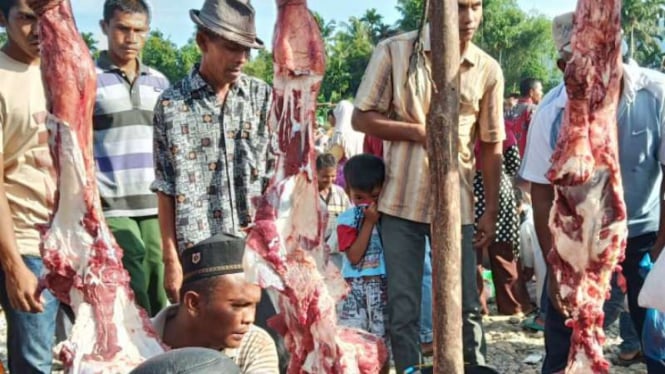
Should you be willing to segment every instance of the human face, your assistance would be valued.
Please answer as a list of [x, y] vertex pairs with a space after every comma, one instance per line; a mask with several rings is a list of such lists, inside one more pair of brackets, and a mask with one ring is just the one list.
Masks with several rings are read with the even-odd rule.
[[107, 36], [108, 42], [108, 49], [111, 60], [118, 66], [123, 66], [135, 62], [138, 58], [145, 44], [147, 35], [149, 30], [148, 17], [145, 13], [135, 12], [137, 13], [124, 12], [116, 10], [109, 22], [101, 21], [102, 32]]
[[250, 48], [244, 46], [207, 32], [199, 32], [197, 35], [197, 41], [202, 52], [202, 57], [200, 69], [205, 78], [212, 81], [210, 83], [223, 85], [233, 83], [238, 80], [242, 72], [242, 69], [248, 60]]
[[459, 36], [461, 44], [465, 44], [471, 41], [480, 24], [482, 17], [482, 7], [483, 3], [482, 0], [458, 0], [459, 24]]
[[354, 205], [358, 206], [375, 204], [377, 202], [382, 190], [381, 186], [379, 186], [374, 188], [371, 192], [363, 191], [353, 188], [349, 188], [350, 199]]
[[330, 187], [335, 179], [337, 173], [336, 168], [332, 167], [328, 167], [317, 171], [318, 185], [319, 191], [322, 191]]
[[17, 0], [15, 4], [9, 11], [8, 17], [5, 17], [0, 11], [0, 26], [5, 27], [8, 38], [7, 43], [3, 49], [6, 54], [16, 60], [28, 64], [34, 63], [38, 60], [40, 53], [40, 48], [38, 19], [36, 15], [27, 4], [27, 0]]
[[537, 104], [541, 101], [543, 94], [543, 88], [541, 82], [536, 82], [533, 88], [531, 88], [530, 93], [530, 97], [532, 101], [536, 104]]
[[246, 281], [243, 273], [220, 276], [210, 295], [203, 295], [197, 315], [192, 319], [196, 326], [196, 332], [201, 338], [205, 347], [217, 350], [228, 348], [237, 348], [255, 320], [256, 308], [261, 298], [261, 288]]

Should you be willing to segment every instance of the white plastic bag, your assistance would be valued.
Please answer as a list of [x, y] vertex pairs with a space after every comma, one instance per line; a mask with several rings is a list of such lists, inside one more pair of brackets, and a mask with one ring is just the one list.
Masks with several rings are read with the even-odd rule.
[[646, 278], [638, 298], [638, 304], [642, 307], [656, 309], [662, 312], [665, 312], [665, 289], [662, 284], [665, 284], [665, 249], [658, 258], [649, 272]]

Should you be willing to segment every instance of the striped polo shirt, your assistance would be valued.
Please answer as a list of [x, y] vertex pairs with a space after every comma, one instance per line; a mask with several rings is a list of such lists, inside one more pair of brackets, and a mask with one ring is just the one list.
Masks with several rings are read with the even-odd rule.
[[135, 217], [157, 215], [157, 197], [150, 190], [150, 185], [155, 179], [153, 160], [153, 110], [159, 96], [169, 85], [168, 79], [158, 71], [139, 63], [139, 74], [133, 83], [129, 82], [125, 74], [111, 62], [105, 50], [97, 61], [97, 90], [93, 121], [94, 127], [94, 153], [96, 161], [98, 185], [105, 217]]

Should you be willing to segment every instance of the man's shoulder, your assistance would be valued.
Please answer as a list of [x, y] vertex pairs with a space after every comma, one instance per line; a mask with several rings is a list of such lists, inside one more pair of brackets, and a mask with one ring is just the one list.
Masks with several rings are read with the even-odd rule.
[[150, 76], [155, 79], [166, 82], [167, 86], [169, 83], [169, 81], [167, 77], [160, 71], [152, 67], [145, 65], [145, 68]]
[[259, 78], [243, 74], [240, 78], [243, 85], [248, 88], [250, 92], [254, 95], [264, 96], [272, 92], [272, 87], [267, 83]]
[[661, 101], [665, 98], [665, 74], [651, 69], [639, 67], [628, 68], [639, 75], [638, 81], [634, 83], [638, 86], [638, 90], [645, 90], [653, 96]]

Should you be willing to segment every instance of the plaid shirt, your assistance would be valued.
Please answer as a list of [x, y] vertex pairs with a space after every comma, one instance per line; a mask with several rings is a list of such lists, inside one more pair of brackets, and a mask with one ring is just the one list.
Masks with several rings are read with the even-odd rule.
[[239, 233], [241, 228], [249, 224], [253, 215], [252, 198], [260, 195], [264, 179], [267, 175], [269, 132], [267, 123], [271, 102], [271, 88], [260, 80], [242, 75], [230, 90], [223, 105], [219, 103], [215, 91], [200, 77], [197, 64], [188, 76], [163, 93], [155, 107], [154, 126], [155, 181], [151, 189], [175, 197], [175, 226], [179, 251], [220, 232]]

